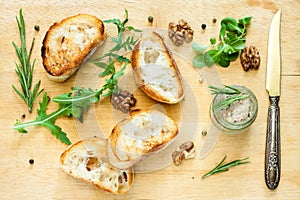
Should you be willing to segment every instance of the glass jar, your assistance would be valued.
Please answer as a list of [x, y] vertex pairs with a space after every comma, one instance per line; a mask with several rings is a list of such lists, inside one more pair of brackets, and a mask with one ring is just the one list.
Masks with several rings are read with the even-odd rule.
[[232, 85], [231, 87], [235, 88], [241, 91], [241, 95], [247, 95], [247, 97], [240, 100], [235, 101], [227, 106], [227, 107], [220, 110], [213, 109], [212, 106], [224, 99], [230, 97], [230, 95], [224, 94], [216, 94], [211, 103], [210, 110], [210, 115], [211, 119], [215, 126], [221, 130], [225, 133], [239, 133], [243, 130], [250, 126], [255, 120], [257, 116], [258, 108], [258, 103], [256, 97], [253, 92], [249, 89], [243, 86], [239, 85]]

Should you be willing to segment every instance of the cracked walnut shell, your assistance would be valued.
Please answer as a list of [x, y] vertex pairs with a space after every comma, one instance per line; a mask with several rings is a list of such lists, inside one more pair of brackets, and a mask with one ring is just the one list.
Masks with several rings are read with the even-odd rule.
[[245, 71], [249, 71], [248, 70], [253, 68], [254, 69], [258, 69], [260, 64], [260, 57], [258, 49], [254, 46], [250, 46], [248, 47], [246, 46], [241, 52], [240, 56], [240, 60], [243, 68]]

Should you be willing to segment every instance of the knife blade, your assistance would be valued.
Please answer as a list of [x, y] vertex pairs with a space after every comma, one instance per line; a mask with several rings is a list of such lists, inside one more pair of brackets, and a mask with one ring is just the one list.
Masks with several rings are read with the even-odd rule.
[[268, 109], [267, 124], [266, 138], [265, 157], [265, 181], [268, 188], [272, 190], [276, 189], [279, 184], [281, 168], [280, 167], [281, 156], [280, 147], [280, 111], [279, 107], [281, 74], [281, 65], [280, 42], [280, 29], [281, 13], [281, 9], [279, 9], [273, 18], [270, 26], [268, 46], [267, 68], [266, 81], [266, 90], [268, 91], [270, 104]]

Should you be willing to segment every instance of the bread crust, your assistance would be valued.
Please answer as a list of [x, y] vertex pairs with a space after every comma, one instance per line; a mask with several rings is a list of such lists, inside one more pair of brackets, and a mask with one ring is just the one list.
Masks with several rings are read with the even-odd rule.
[[[148, 155], [161, 149], [171, 143], [172, 140], [176, 137], [178, 133], [178, 129], [177, 125], [175, 121], [164, 114], [158, 111], [154, 110], [149, 110], [145, 111], [139, 110], [133, 112], [129, 118], [125, 120], [120, 122], [113, 128], [112, 132], [109, 137], [109, 148], [112, 148], [108, 152], [109, 159], [111, 164], [117, 167], [130, 167], [137, 163], [141, 159]], [[128, 123], [133, 123], [134, 127], [133, 127], [128, 130]], [[160, 127], [156, 127], [156, 121], [161, 121]], [[146, 132], [150, 135], [145, 136], [142, 132], [147, 128]], [[135, 136], [135, 131], [143, 136]], [[134, 124], [139, 118], [143, 120]], [[155, 127], [152, 132], [152, 126]], [[156, 120], [155, 117], [159, 117]]]
[[143, 40], [138, 42], [135, 46], [132, 53], [131, 60], [131, 65], [133, 69], [134, 73], [135, 80], [139, 87], [140, 88], [150, 97], [155, 100], [163, 103], [174, 104], [179, 102], [183, 99], [184, 95], [184, 92], [182, 84], [182, 78], [179, 70], [171, 51], [170, 50], [167, 45], [166, 45], [162, 36], [156, 32], [152, 32], [152, 37], [153, 37], [160, 42], [162, 54], [167, 58], [168, 62], [168, 66], [164, 67], [169, 67], [173, 70], [174, 76], [176, 80], [178, 89], [178, 93], [176, 99], [171, 99], [162, 93], [159, 93], [150, 86], [151, 85], [146, 84], [142, 76], [141, 66], [140, 59], [141, 54], [140, 49], [141, 42], [143, 42]]
[[43, 45], [41, 49], [41, 54], [43, 61], [43, 65], [49, 78], [54, 81], [63, 82], [78, 70], [81, 65], [89, 58], [104, 41], [106, 38], [105, 30], [103, 22], [95, 16], [87, 14], [77, 14], [77, 15], [68, 17], [59, 22], [55, 22], [48, 30], [43, 40]]
[[[128, 192], [132, 185], [134, 181], [134, 175], [133, 168], [121, 169], [115, 167], [109, 164], [108, 160], [107, 149], [107, 140], [101, 138], [95, 137], [76, 142], [75, 144], [71, 145], [61, 154], [60, 159], [60, 163], [65, 172], [74, 177], [91, 184], [106, 191], [116, 194], [124, 194]], [[122, 174], [122, 172], [126, 172], [126, 184], [120, 184], [117, 190], [110, 187], [105, 186], [105, 184], [99, 180], [95, 181], [88, 178], [88, 175], [85, 177], [77, 172], [75, 172], [74, 165], [69, 163], [74, 155], [78, 156], [83, 155], [83, 156], [88, 155], [101, 161], [102, 165], [105, 164], [105, 171], [102, 172], [112, 176], [114, 175], [112, 173]]]

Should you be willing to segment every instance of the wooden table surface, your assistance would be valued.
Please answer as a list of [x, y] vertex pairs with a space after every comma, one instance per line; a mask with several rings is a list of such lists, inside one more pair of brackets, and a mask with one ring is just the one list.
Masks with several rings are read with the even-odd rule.
[[[300, 36], [300, 0], [279, 1], [261, 0], [247, 0], [239, 1], [235, 0], [219, 1], [214, 0], [192, 1], [185, 0], [177, 1], [132, 0], [110, 1], [103, 0], [83, 1], [60, 1], [50, 0], [32, 1], [0, 0], [0, 108], [1, 112], [0, 117], [0, 199], [189, 199], [300, 199], [300, 102], [298, 97], [300, 85], [300, 60], [299, 56]], [[254, 16], [248, 29], [246, 45], [253, 45], [258, 48], [261, 56], [261, 64], [259, 69], [255, 71], [244, 72], [238, 59], [227, 68], [215, 67], [223, 84], [240, 84], [250, 88], [257, 96], [259, 107], [257, 119], [251, 127], [243, 133], [236, 135], [221, 134], [215, 146], [207, 156], [200, 160], [199, 153], [209, 134], [205, 137], [201, 135], [201, 131], [208, 129], [210, 121], [207, 113], [210, 99], [206, 84], [211, 80], [206, 80], [202, 85], [197, 83], [198, 73], [190, 67], [183, 75], [185, 80], [193, 81], [190, 86], [195, 92], [200, 114], [200, 126], [194, 140], [197, 154], [195, 159], [185, 161], [181, 166], [170, 165], [162, 169], [151, 172], [136, 174], [134, 184], [129, 193], [123, 196], [113, 195], [65, 174], [59, 166], [59, 156], [67, 147], [50, 134], [49, 130], [42, 127], [30, 127], [28, 134], [22, 135], [12, 129], [16, 119], [21, 119], [22, 114], [26, 114], [25, 121], [35, 118], [36, 112], [29, 114], [23, 102], [12, 89], [11, 84], [19, 86], [15, 72], [15, 63], [17, 59], [11, 41], [20, 42], [15, 18], [22, 7], [26, 24], [28, 45], [32, 37], [36, 37], [36, 42], [33, 52], [32, 58], [36, 58], [36, 66], [34, 70], [34, 81], [42, 80], [42, 86], [51, 98], [68, 91], [70, 87], [78, 83], [75, 75], [64, 83], [54, 83], [47, 78], [42, 65], [40, 50], [45, 33], [52, 24], [66, 17], [80, 13], [90, 13], [101, 19], [123, 18], [125, 7], [129, 13], [129, 24], [137, 28], [149, 28], [166, 29], [169, 22], [185, 18], [195, 31], [194, 41], [203, 44], [207, 44], [210, 37], [216, 37], [218, 33], [220, 20], [225, 17], [240, 18], [246, 16]], [[264, 179], [264, 159], [268, 98], [265, 86], [267, 51], [267, 42], [270, 23], [274, 13], [282, 7], [281, 47], [282, 57], [282, 92], [280, 101], [281, 117], [281, 178], [279, 186], [276, 190], [271, 191], [266, 187]], [[222, 159], [227, 154], [227, 161], [248, 157], [252, 163], [233, 168], [226, 172], [202, 180], [201, 176], [212, 168]], [[78, 132], [77, 122], [72, 119], [60, 118], [57, 122], [67, 133], [73, 143], [83, 137]], [[106, 131], [111, 130], [113, 123], [108, 116], [112, 112], [107, 109], [97, 116], [98, 124]], [[155, 19], [152, 24], [148, 23], [147, 18], [150, 14]], [[48, 112], [55, 110], [55, 103], [50, 103]], [[36, 32], [33, 28], [37, 23], [40, 27], [40, 31]], [[204, 32], [201, 28], [202, 22], [208, 26]], [[34, 159], [34, 165], [29, 164], [29, 159]], [[217, 24], [212, 23], [213, 18], [217, 18]], [[34, 111], [38, 106], [37, 101], [34, 106]], [[101, 109], [101, 102], [96, 107]], [[103, 100], [104, 105], [109, 101]], [[205, 86], [205, 90], [200, 90]]]

